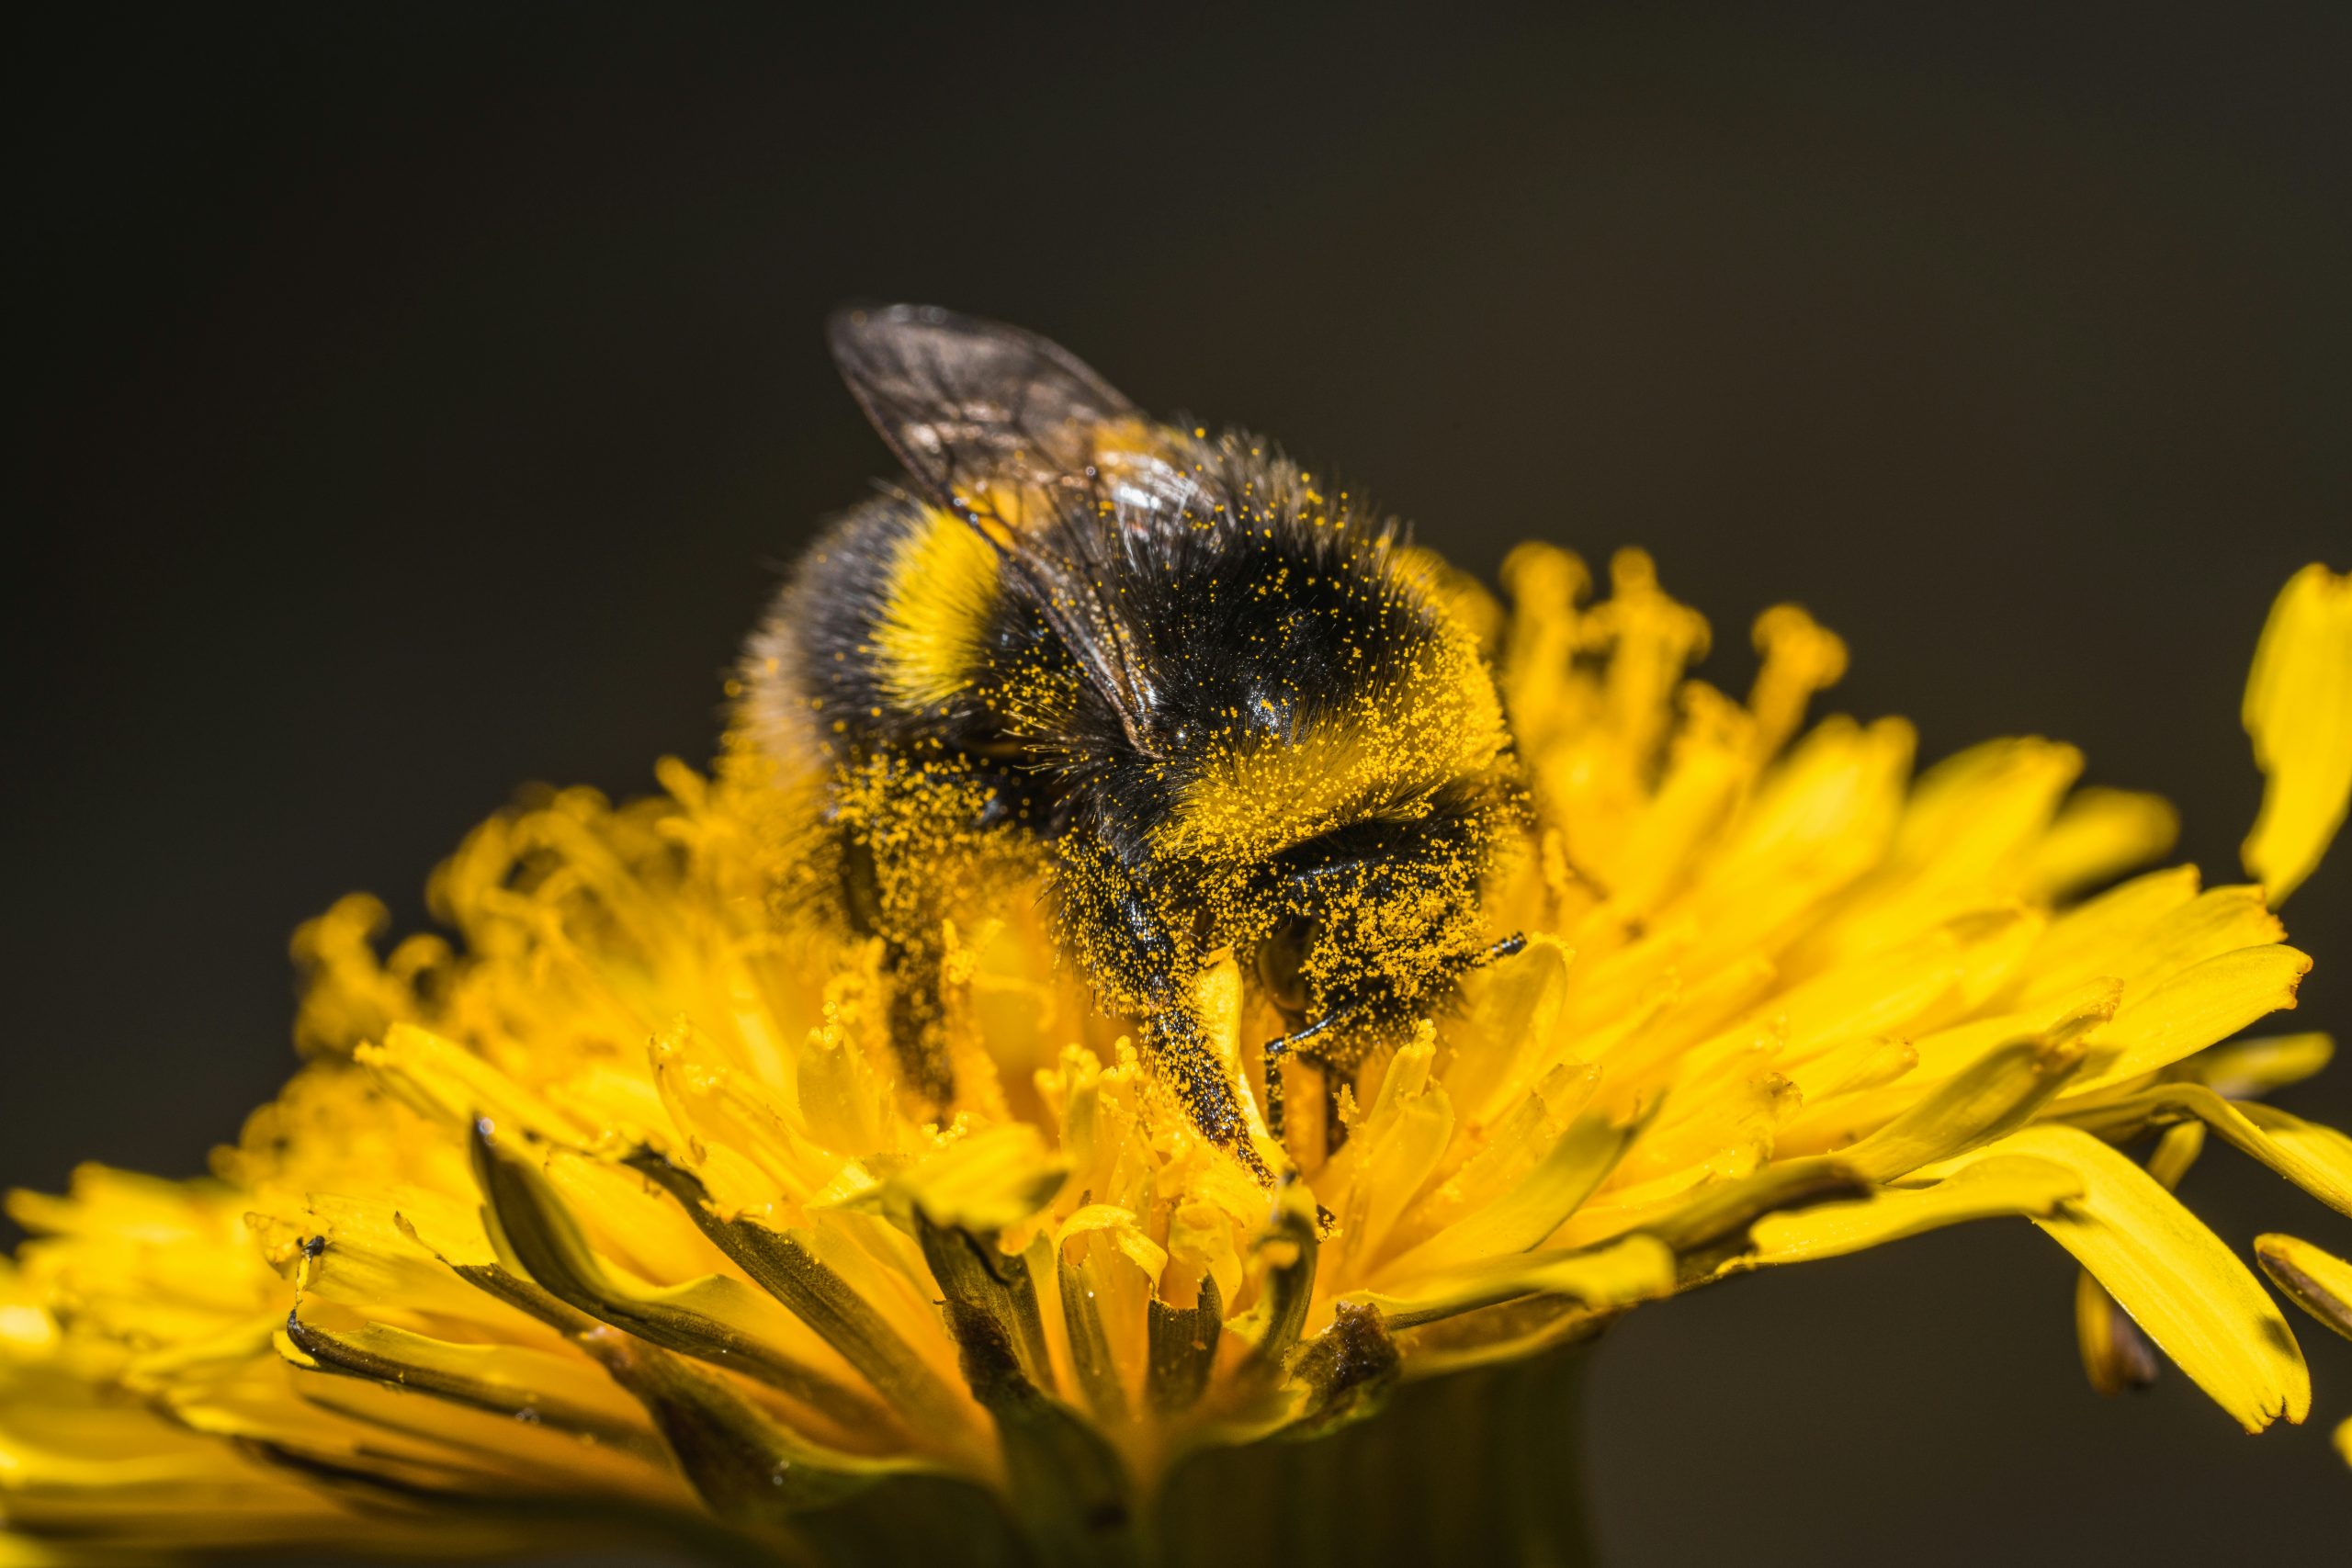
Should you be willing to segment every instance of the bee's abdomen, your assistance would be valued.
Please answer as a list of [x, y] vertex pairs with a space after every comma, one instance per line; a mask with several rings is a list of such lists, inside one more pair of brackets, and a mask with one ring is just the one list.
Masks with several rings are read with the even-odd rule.
[[873, 502], [843, 517], [807, 553], [746, 647], [742, 673], [744, 716], [755, 741], [773, 756], [834, 755], [879, 745], [900, 750], [923, 743], [968, 744], [985, 719], [977, 693], [1001, 593], [995, 552], [977, 533], [948, 513], [895, 497]]

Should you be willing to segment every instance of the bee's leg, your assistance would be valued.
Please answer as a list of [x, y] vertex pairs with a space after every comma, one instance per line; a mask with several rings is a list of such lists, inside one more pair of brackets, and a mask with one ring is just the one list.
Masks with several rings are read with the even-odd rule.
[[1173, 1089], [1204, 1135], [1234, 1154], [1261, 1181], [1272, 1186], [1273, 1178], [1250, 1139], [1247, 1121], [1228, 1067], [1204, 1035], [1189, 998], [1181, 998], [1170, 993], [1150, 1012], [1145, 1026], [1144, 1060], [1157, 1077]]
[[892, 942], [886, 939], [882, 959], [890, 979], [889, 1029], [891, 1044], [903, 1080], [916, 1097], [943, 1115], [954, 1101], [956, 1081], [946, 1037], [946, 1010], [942, 993], [944, 954], [937, 941]]
[[945, 1007], [941, 994], [944, 954], [939, 949], [939, 922], [895, 907], [904, 902], [906, 877], [889, 877], [899, 898], [885, 897], [884, 872], [868, 840], [854, 834], [845, 837], [842, 858], [842, 897], [850, 929], [855, 936], [881, 938], [881, 966], [889, 988], [888, 1024], [891, 1049], [905, 1085], [923, 1103], [943, 1113], [953, 1101], [955, 1077], [945, 1036]]
[[1265, 1089], [1263, 1112], [1270, 1135], [1279, 1144], [1284, 1140], [1284, 1086], [1280, 1065], [1287, 1051], [1287, 1037], [1278, 1037], [1266, 1043], [1263, 1055]]
[[1270, 1134], [1278, 1142], [1283, 1138], [1284, 1101], [1280, 1063], [1294, 1052], [1328, 1073], [1330, 1064], [1309, 1047], [1325, 1033], [1354, 1015], [1357, 1010], [1351, 1006], [1329, 1015], [1312, 1024], [1270, 1041], [1263, 1046], [1267, 1091], [1266, 1119]]
[[1212, 1142], [1230, 1151], [1260, 1179], [1271, 1185], [1273, 1178], [1254, 1145], [1233, 1068], [1206, 1036], [1192, 989], [1202, 969], [1199, 944], [1189, 912], [1180, 915], [1105, 852], [1085, 845], [1064, 850], [1056, 868], [1057, 916], [1067, 946], [1107, 1003], [1144, 1016], [1140, 1052], [1147, 1068], [1179, 1098], [1195, 1126]]
[[1523, 932], [1516, 932], [1493, 943], [1482, 953], [1475, 955], [1464, 965], [1464, 972], [1482, 967], [1505, 958], [1516, 955], [1526, 947], [1526, 938]]
[[[1327, 1098], [1327, 1135], [1335, 1150], [1346, 1134], [1339, 1117], [1340, 1065], [1314, 1047], [1328, 1032], [1354, 1018], [1363, 1009], [1352, 1005], [1335, 1010], [1307, 1026], [1268, 1041], [1263, 1047], [1266, 1087], [1266, 1120], [1269, 1132], [1278, 1143], [1284, 1137], [1284, 1090], [1279, 1064], [1294, 1054], [1323, 1071]], [[1461, 962], [1459, 971], [1464, 973], [1515, 954], [1525, 947], [1525, 935], [1516, 932]]]

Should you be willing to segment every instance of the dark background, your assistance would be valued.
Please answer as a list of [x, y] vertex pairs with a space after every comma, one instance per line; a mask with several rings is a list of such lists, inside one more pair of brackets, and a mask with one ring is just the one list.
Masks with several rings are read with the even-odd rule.
[[[1714, 679], [1745, 685], [1747, 618], [1776, 598], [1802, 598], [1853, 645], [1838, 707], [1914, 716], [1928, 756], [2021, 729], [2083, 743], [2094, 780], [2161, 790], [2188, 816], [2182, 854], [2227, 880], [2259, 795], [2235, 704], [2268, 598], [2307, 559], [2352, 568], [2352, 13], [2320, 4], [2193, 11], [1782, 6], [1772, 17], [1636, 9], [1433, 21], [1182, 7], [1129, 16], [850, 8], [817, 30], [779, 12], [673, 19], [502, 6], [349, 16], [228, 6], [22, 27], [10, 51], [12, 436], [0, 1181], [55, 1188], [81, 1156], [185, 1174], [289, 1068], [288, 931], [349, 887], [379, 890], [413, 925], [426, 869], [525, 778], [643, 790], [657, 754], [707, 755], [728, 658], [797, 544], [886, 465], [820, 352], [821, 316], [844, 298], [923, 298], [1024, 322], [1071, 344], [1147, 405], [1253, 424], [1372, 492], [1481, 572], [1517, 537], [1653, 547], [1669, 586], [1715, 618]], [[1634, 1314], [1606, 1345], [1589, 1416], [1600, 1527], [1613, 1564], [2295, 1560], [2352, 1524], [2352, 1488], [2324, 1435], [2352, 1406], [2352, 1348], [2308, 1329], [2320, 1408], [2311, 1426], [2248, 1441], [2176, 1373], [2144, 1399], [2100, 1402], [2075, 1371], [2066, 1258], [2020, 1222], [1734, 1284]], [[2218, 1148], [2187, 1193], [2233, 1243], [2279, 1226], [2346, 1248], [2346, 1224]], [[2352, 1024], [2352, 854], [2341, 852], [2287, 912], [2320, 964], [2295, 1023]], [[2282, 1102], [2352, 1126], [2352, 1065]]]

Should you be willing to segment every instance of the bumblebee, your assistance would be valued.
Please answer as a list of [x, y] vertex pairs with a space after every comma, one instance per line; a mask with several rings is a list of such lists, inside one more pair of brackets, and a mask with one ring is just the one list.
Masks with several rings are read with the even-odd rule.
[[846, 384], [906, 471], [906, 481], [842, 516], [803, 558], [747, 646], [741, 729], [779, 763], [823, 767], [827, 830], [840, 850], [831, 902], [854, 935], [881, 941], [893, 1048], [908, 1092], [944, 1111], [956, 1090], [941, 998], [945, 926], [992, 876], [1041, 872], [1058, 942], [1109, 1010], [1139, 1020], [1139, 1055], [1205, 1136], [1271, 1180], [1251, 1134], [1247, 1079], [1206, 1038], [1195, 990], [1205, 967], [1228, 950], [1287, 1031], [1265, 1045], [1266, 1126], [1280, 1147], [1283, 1058], [1320, 1067], [1329, 1088], [1447, 999], [1463, 974], [1511, 945], [1485, 943], [1478, 899], [1523, 811], [1498, 691], [1476, 636], [1440, 587], [1432, 558], [1251, 436], [1156, 423], [1063, 348], [1026, 332], [927, 307], [842, 311], [830, 344]]

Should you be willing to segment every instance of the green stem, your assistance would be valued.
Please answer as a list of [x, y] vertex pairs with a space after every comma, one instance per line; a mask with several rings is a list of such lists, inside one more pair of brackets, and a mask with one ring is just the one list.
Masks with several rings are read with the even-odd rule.
[[1306, 1443], [1271, 1442], [1198, 1454], [1173, 1473], [1154, 1511], [1157, 1561], [1167, 1568], [1374, 1568], [1387, 1563], [1483, 1562], [1537, 1568], [1589, 1568], [1597, 1559], [1588, 1535], [1578, 1451], [1579, 1390], [1588, 1347], [1577, 1344], [1537, 1357], [1402, 1385], [1377, 1416]]
[[798, 1530], [815, 1560], [833, 1568], [933, 1561], [1016, 1568], [1356, 1568], [1466, 1562], [1525, 1568], [1589, 1568], [1598, 1559], [1589, 1538], [1578, 1450], [1579, 1393], [1589, 1341], [1532, 1357], [1398, 1386], [1377, 1414], [1317, 1438], [1204, 1450], [1179, 1463], [1142, 1514], [1078, 1519], [1076, 1528], [1038, 1532], [1035, 1522], [969, 1483], [888, 1481], [842, 1504], [798, 1517]]

